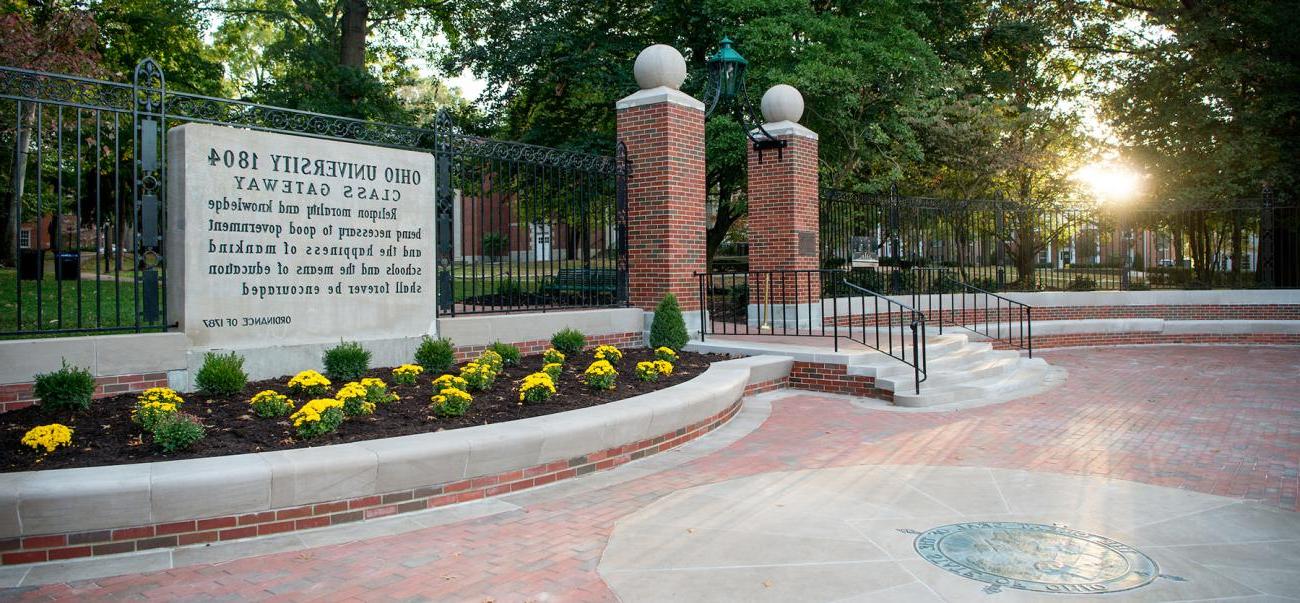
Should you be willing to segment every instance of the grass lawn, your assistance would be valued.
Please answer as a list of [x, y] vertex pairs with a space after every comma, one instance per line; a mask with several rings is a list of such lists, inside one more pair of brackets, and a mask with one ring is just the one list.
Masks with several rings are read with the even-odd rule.
[[[48, 267], [41, 283], [28, 280], [17, 282], [15, 268], [0, 269], [0, 332], [95, 328], [100, 327], [135, 326], [135, 295], [133, 284], [129, 277], [121, 281], [85, 279], [80, 280], [56, 281], [52, 267]], [[40, 336], [37, 332], [15, 335], [0, 335], [0, 338], [22, 338]], [[19, 286], [21, 285], [21, 316], [19, 316]]]

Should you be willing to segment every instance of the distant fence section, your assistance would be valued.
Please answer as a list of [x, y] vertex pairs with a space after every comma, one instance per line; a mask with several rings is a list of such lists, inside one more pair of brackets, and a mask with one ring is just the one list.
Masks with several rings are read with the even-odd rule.
[[1138, 290], [1168, 288], [1257, 288], [1300, 286], [1300, 205], [1266, 197], [1195, 206], [1172, 204], [1168, 210], [1106, 206], [1080, 208], [1041, 203], [1028, 204], [997, 200], [950, 200], [865, 194], [824, 188], [820, 203], [822, 267], [854, 271], [857, 281], [874, 290], [894, 294], [912, 293], [931, 284], [917, 282], [912, 267], [946, 267], [954, 278], [984, 290]]
[[167, 252], [163, 244], [167, 207], [166, 132], [183, 123], [203, 123], [433, 153], [438, 157], [437, 209], [437, 247], [439, 298], [429, 300], [444, 315], [626, 305], [626, 155], [593, 155], [471, 136], [458, 131], [444, 114], [433, 129], [386, 124], [168, 90], [164, 73], [152, 60], [140, 63], [130, 84], [0, 66], [0, 306], [0, 338], [159, 331], [174, 327], [166, 306]]

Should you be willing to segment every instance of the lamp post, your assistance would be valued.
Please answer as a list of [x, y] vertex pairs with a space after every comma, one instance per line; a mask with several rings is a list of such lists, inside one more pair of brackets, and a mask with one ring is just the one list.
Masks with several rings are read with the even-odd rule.
[[733, 116], [745, 129], [747, 136], [760, 155], [764, 149], [777, 149], [779, 154], [787, 145], [786, 141], [777, 138], [769, 133], [763, 126], [763, 120], [757, 118], [747, 95], [746, 80], [748, 61], [732, 47], [733, 42], [725, 35], [720, 42], [720, 49], [707, 59], [708, 79], [705, 94], [710, 100], [706, 115], [706, 119], [720, 107]]

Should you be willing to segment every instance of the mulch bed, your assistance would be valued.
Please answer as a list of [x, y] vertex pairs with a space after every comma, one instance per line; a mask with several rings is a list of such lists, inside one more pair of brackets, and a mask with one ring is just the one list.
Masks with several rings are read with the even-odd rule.
[[[181, 409], [202, 418], [208, 435], [189, 450], [166, 455], [151, 444], [150, 437], [129, 419], [138, 394], [127, 394], [95, 400], [88, 411], [45, 411], [37, 405], [0, 415], [0, 472], [7, 472], [140, 463], [328, 445], [496, 423], [600, 405], [682, 383], [702, 373], [717, 356], [682, 352], [672, 375], [649, 384], [636, 378], [635, 363], [654, 359], [651, 349], [623, 349], [625, 356], [617, 366], [620, 374], [614, 390], [593, 392], [577, 379], [593, 358], [589, 350], [567, 360], [556, 394], [546, 402], [519, 404], [516, 385], [524, 376], [539, 371], [543, 363], [540, 355], [524, 357], [518, 366], [504, 368], [491, 390], [475, 393], [473, 404], [466, 415], [452, 418], [434, 417], [427, 404], [434, 393], [431, 381], [439, 374], [420, 374], [415, 385], [395, 385], [390, 368], [370, 370], [366, 376], [381, 378], [401, 400], [380, 406], [373, 415], [348, 418], [336, 432], [308, 440], [298, 438], [288, 417], [264, 419], [253, 414], [247, 400], [258, 391], [272, 389], [286, 394], [289, 377], [248, 383], [242, 395], [212, 398], [195, 393], [182, 394], [186, 404]], [[73, 429], [73, 445], [46, 454], [22, 445], [19, 440], [31, 427], [58, 422]]]

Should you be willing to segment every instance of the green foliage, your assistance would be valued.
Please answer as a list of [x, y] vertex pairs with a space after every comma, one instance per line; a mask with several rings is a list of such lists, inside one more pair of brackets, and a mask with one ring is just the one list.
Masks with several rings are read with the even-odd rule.
[[151, 431], [154, 443], [166, 453], [170, 453], [190, 448], [194, 444], [203, 439], [206, 435], [205, 428], [197, 417], [186, 413], [174, 412], [162, 417], [153, 427]]
[[90, 407], [95, 389], [95, 381], [93, 375], [86, 369], [68, 365], [64, 359], [61, 368], [50, 373], [36, 375], [32, 394], [40, 401], [40, 407], [49, 410], [85, 410]]
[[689, 342], [689, 337], [681, 310], [674, 294], [668, 292], [656, 307], [650, 333], [649, 341], [651, 348], [666, 347], [674, 351], [679, 351]]
[[431, 408], [436, 416], [443, 417], [454, 417], [463, 416], [468, 410], [472, 403], [472, 397], [466, 392], [457, 388], [445, 388], [438, 394], [432, 397]]
[[288, 415], [294, 408], [293, 403], [285, 396], [271, 390], [266, 390], [255, 395], [250, 402], [251, 407], [256, 415], [263, 418], [276, 418]]
[[354, 342], [341, 342], [340, 344], [326, 350], [321, 358], [328, 378], [335, 382], [342, 382], [355, 380], [359, 378], [368, 370], [371, 357], [371, 353], [358, 343]]
[[205, 354], [203, 365], [195, 375], [195, 384], [199, 391], [207, 395], [214, 396], [233, 395], [242, 391], [247, 382], [247, 375], [243, 369], [244, 358], [232, 351], [228, 354], [220, 354], [209, 352]]
[[452, 340], [445, 338], [434, 339], [425, 335], [414, 356], [415, 363], [421, 365], [428, 373], [442, 373], [448, 371], [453, 366], [455, 359], [454, 348]]
[[506, 300], [513, 300], [523, 297], [527, 292], [522, 283], [512, 278], [507, 277], [497, 283], [495, 293]]
[[211, 95], [226, 95], [225, 76], [219, 52], [205, 42], [206, 17], [202, 5], [191, 0], [99, 0], [93, 10], [101, 31], [104, 64], [119, 80], [130, 81], [137, 63], [147, 58], [153, 58], [165, 72], [167, 88]]
[[542, 353], [543, 361], [548, 364], [563, 364], [566, 359], [566, 355], [558, 350], [553, 348], [549, 348]]
[[321, 436], [336, 431], [346, 418], [343, 408], [338, 406], [325, 409], [320, 415], [320, 419], [315, 421], [302, 421], [296, 428], [298, 436], [307, 439]]
[[497, 353], [501, 358], [506, 367], [518, 365], [522, 356], [520, 351], [517, 346], [496, 341], [489, 346], [488, 350]]
[[[1263, 183], [1294, 198], [1300, 173], [1300, 100], [1300, 62], [1295, 58], [1294, 41], [1300, 19], [1293, 3], [1256, 0], [1193, 3], [1116, 3], [1110, 18], [1138, 25], [1109, 30], [1104, 43], [1117, 49], [1116, 60], [1105, 64], [1097, 75], [1118, 83], [1102, 97], [1104, 113], [1130, 156], [1149, 170], [1153, 197], [1219, 200], [1258, 196]], [[1165, 34], [1157, 36], [1145, 35], [1150, 29]], [[1209, 276], [1197, 270], [1202, 281]]]
[[551, 346], [567, 356], [572, 356], [581, 352], [586, 346], [586, 337], [582, 332], [571, 328], [566, 328], [554, 334], [551, 340]]
[[482, 246], [483, 254], [490, 257], [499, 257], [504, 256], [509, 246], [509, 240], [507, 236], [503, 234], [495, 232], [488, 232], [483, 235], [482, 240]]
[[1075, 277], [1068, 286], [1067, 289], [1071, 291], [1093, 291], [1097, 289], [1097, 284], [1095, 280], [1081, 275]]

